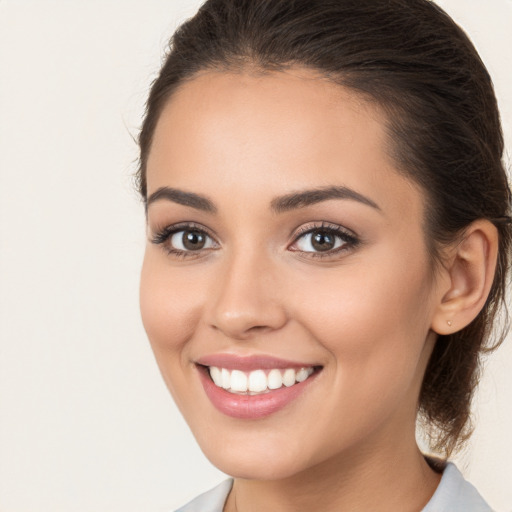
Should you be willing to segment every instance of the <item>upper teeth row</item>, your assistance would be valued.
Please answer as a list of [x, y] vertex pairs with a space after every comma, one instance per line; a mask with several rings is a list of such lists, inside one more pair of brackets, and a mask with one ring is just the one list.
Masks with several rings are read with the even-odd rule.
[[312, 367], [302, 368], [296, 371], [295, 369], [286, 369], [282, 371], [278, 369], [272, 369], [266, 373], [263, 369], [256, 370], [246, 373], [239, 370], [231, 370], [211, 366], [209, 370], [211, 378], [216, 385], [232, 392], [251, 392], [255, 393], [278, 389], [284, 386], [289, 387], [293, 385], [297, 382], [301, 382], [307, 379], [314, 371]]

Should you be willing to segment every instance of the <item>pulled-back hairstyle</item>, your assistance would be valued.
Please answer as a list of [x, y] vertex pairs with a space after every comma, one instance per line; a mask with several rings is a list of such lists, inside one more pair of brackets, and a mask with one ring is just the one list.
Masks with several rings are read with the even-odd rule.
[[490, 76], [469, 39], [444, 11], [429, 0], [208, 0], [193, 18], [182, 25], [172, 37], [168, 54], [158, 77], [152, 86], [140, 136], [140, 165], [137, 177], [142, 199], [147, 200], [146, 163], [156, 125], [163, 108], [176, 89], [203, 71], [277, 71], [299, 66], [314, 70], [322, 76], [353, 91], [382, 108], [387, 117], [388, 149], [399, 171], [418, 184], [426, 196], [425, 234], [434, 269], [440, 264], [440, 248], [461, 236], [468, 225], [478, 219], [489, 219], [499, 232], [498, 264], [490, 294], [484, 308], [470, 325], [451, 335], [439, 336], [425, 374], [419, 400], [419, 410], [430, 436], [431, 448], [447, 455], [470, 435], [470, 403], [478, 380], [480, 355], [501, 343], [506, 328], [493, 333], [498, 314], [505, 301], [505, 290], [508, 280], [511, 234], [510, 219], [510, 193], [502, 160], [504, 146], [496, 100]]

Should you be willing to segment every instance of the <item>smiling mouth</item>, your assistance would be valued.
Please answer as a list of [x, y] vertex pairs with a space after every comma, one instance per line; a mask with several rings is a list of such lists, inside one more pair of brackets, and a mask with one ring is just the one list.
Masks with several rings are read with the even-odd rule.
[[312, 375], [321, 368], [313, 366], [296, 369], [292, 368], [280, 369], [276, 368], [272, 369], [257, 369], [249, 372], [233, 369], [234, 370], [212, 366], [202, 366], [208, 373], [212, 382], [214, 383], [216, 387], [221, 388], [230, 393], [240, 395], [257, 395], [266, 394], [284, 387], [289, 388], [307, 380]]
[[256, 354], [251, 356], [242, 356], [226, 353], [206, 355], [195, 361], [201, 383], [206, 395], [214, 407], [224, 415], [241, 420], [257, 420], [265, 418], [298, 401], [305, 391], [312, 386], [323, 369], [322, 365], [310, 365], [299, 362], [282, 359], [267, 355]]

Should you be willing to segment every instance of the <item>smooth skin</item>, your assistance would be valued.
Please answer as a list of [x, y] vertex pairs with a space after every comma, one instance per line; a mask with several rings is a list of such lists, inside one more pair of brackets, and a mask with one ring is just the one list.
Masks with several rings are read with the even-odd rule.
[[[319, 510], [326, 511], [420, 511], [430, 499], [440, 479], [421, 455], [415, 440], [417, 403], [423, 375], [438, 334], [459, 330], [478, 314], [490, 290], [496, 257], [497, 231], [486, 220], [472, 224], [461, 241], [446, 249], [444, 263], [433, 273], [424, 231], [425, 195], [412, 181], [399, 173], [390, 155], [384, 114], [355, 94], [306, 70], [292, 69], [285, 72], [205, 72], [183, 85], [171, 98], [159, 118], [147, 164], [148, 197], [165, 187], [201, 197], [192, 202], [176, 195], [162, 194], [147, 206], [147, 243], [141, 281], [141, 309], [144, 324], [165, 382], [206, 456], [220, 469], [236, 478], [225, 508], [226, 512]], [[195, 360], [219, 352], [244, 356], [262, 354], [323, 366], [321, 371], [303, 394], [272, 415], [254, 421], [229, 417], [216, 410], [204, 393]], [[275, 204], [285, 195], [342, 186], [348, 193], [309, 204], [301, 203], [275, 210]], [[311, 230], [333, 242], [332, 249], [319, 250], [312, 240]], [[183, 246], [183, 235], [202, 233], [202, 246]]]

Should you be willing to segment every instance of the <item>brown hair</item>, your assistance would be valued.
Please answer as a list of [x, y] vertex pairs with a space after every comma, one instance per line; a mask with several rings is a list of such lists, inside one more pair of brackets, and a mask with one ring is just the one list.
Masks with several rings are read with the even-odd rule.
[[511, 239], [510, 212], [510, 193], [502, 160], [504, 146], [496, 100], [491, 79], [477, 52], [463, 31], [433, 2], [425, 0], [208, 0], [193, 18], [182, 25], [171, 39], [169, 52], [158, 77], [152, 85], [140, 137], [140, 165], [137, 177], [141, 195], [146, 201], [146, 163], [153, 135], [160, 113], [174, 91], [201, 71], [210, 69], [240, 71], [248, 67], [272, 71], [297, 66], [313, 69], [334, 82], [356, 91], [377, 104], [387, 113], [390, 149], [400, 171], [420, 185], [427, 196], [426, 234], [433, 262], [439, 263], [440, 247], [458, 237], [470, 223], [477, 219], [488, 219], [497, 227], [499, 234], [498, 264], [492, 288], [484, 309], [469, 326], [451, 335], [439, 337], [425, 374], [419, 401], [420, 413], [429, 429], [432, 448], [448, 454], [471, 434], [470, 403], [478, 380], [480, 355], [501, 343], [505, 329], [497, 333], [493, 343], [490, 338], [497, 314], [505, 301]]

